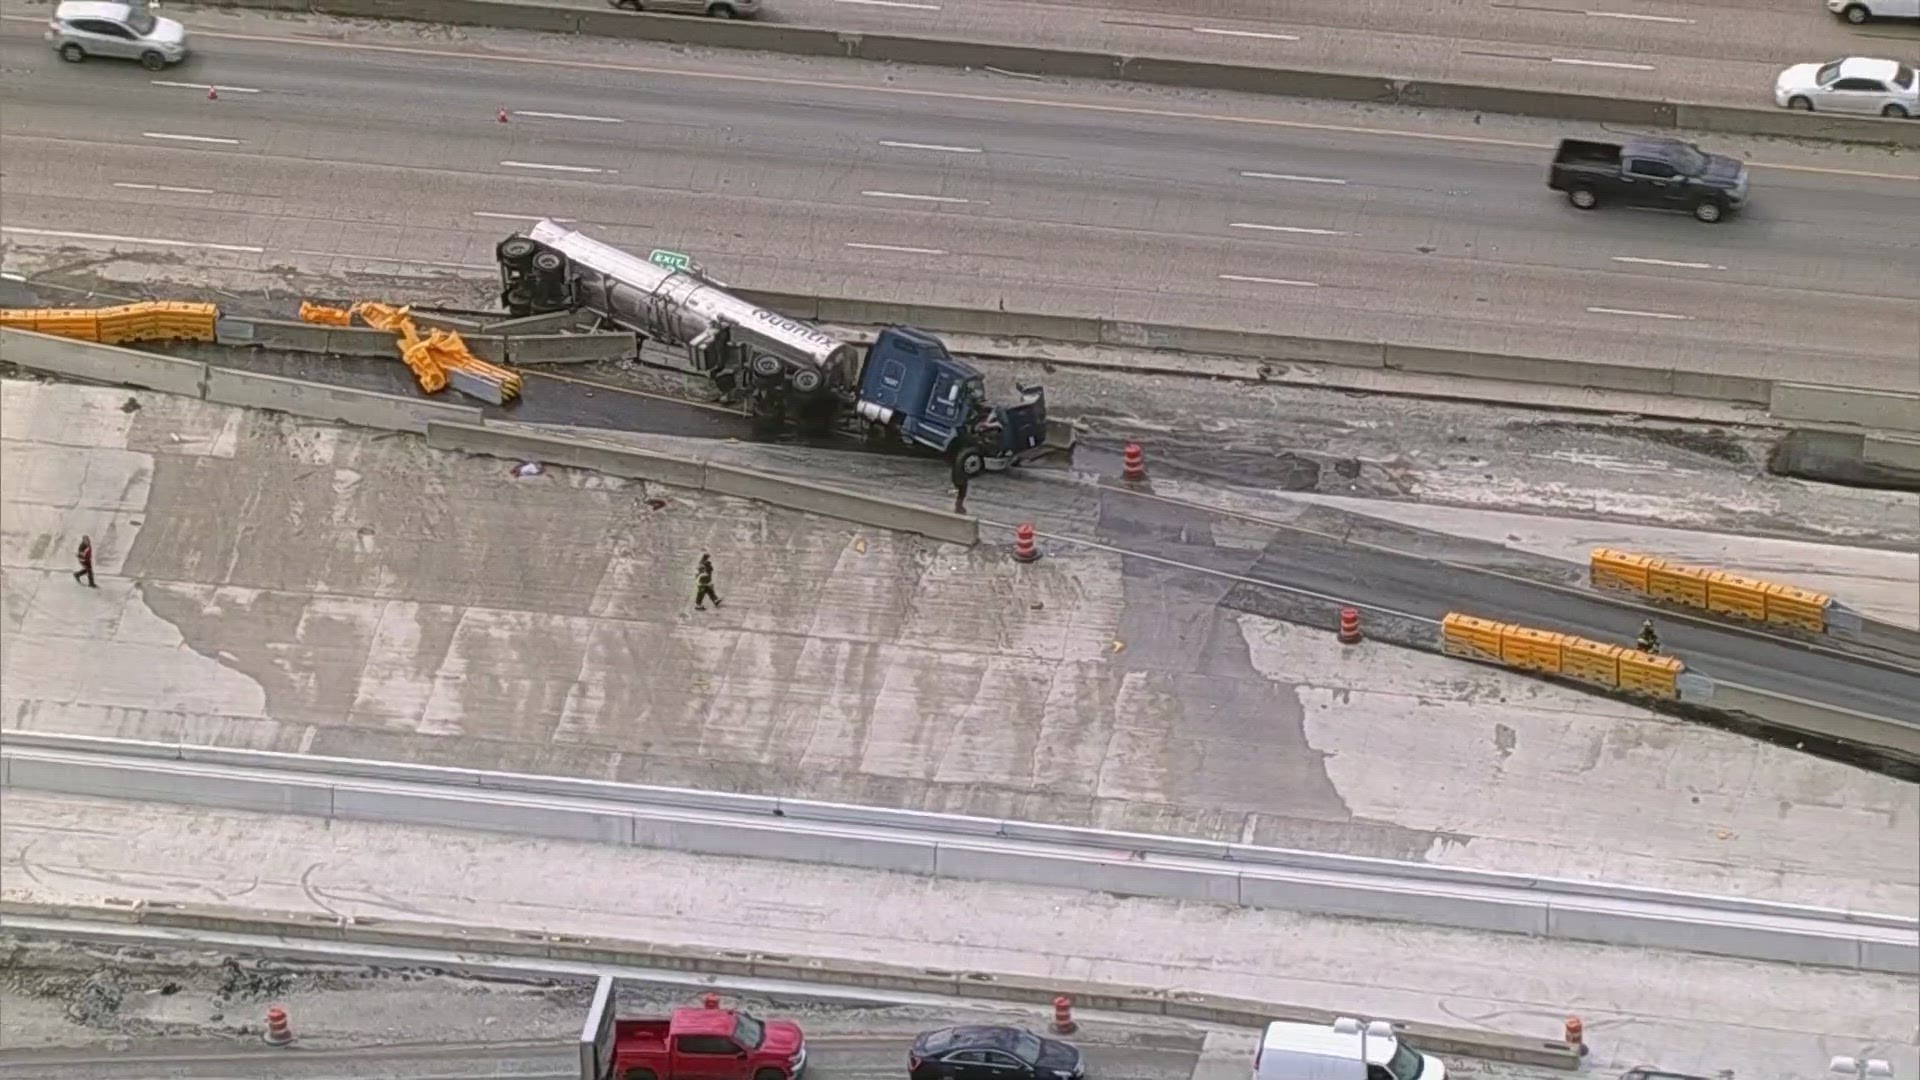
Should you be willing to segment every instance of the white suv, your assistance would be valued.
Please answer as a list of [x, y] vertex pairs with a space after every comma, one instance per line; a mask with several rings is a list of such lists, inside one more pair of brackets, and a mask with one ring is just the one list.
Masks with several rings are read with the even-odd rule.
[[188, 51], [184, 27], [177, 21], [153, 15], [142, 6], [99, 0], [67, 0], [56, 7], [45, 37], [65, 61], [77, 63], [94, 56], [136, 59], [155, 72], [184, 59]]

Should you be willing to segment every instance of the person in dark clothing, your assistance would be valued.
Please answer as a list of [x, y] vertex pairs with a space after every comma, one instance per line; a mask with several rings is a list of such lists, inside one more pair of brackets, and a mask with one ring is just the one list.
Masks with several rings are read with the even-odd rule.
[[90, 537], [83, 535], [78, 547], [77, 554], [79, 568], [72, 574], [77, 583], [83, 580], [87, 586], [98, 588], [94, 579], [93, 550]]
[[713, 585], [713, 566], [709, 555], [704, 552], [699, 561], [697, 571], [697, 587], [695, 603], [696, 610], [705, 610], [704, 601], [710, 598], [716, 610], [723, 604]]
[[1639, 651], [1651, 654], [1658, 654], [1660, 650], [1660, 640], [1652, 620], [1648, 619], [1644, 622], [1638, 637], [1637, 646]]
[[965, 515], [965, 502], [969, 487], [969, 478], [957, 457], [951, 467], [951, 481], [955, 491], [954, 514], [959, 515]]

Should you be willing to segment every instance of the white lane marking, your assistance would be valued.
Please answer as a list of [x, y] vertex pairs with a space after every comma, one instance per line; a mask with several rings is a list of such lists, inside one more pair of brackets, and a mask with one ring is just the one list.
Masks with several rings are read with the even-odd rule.
[[1652, 65], [1618, 62], [1589, 60], [1573, 58], [1551, 58], [1551, 62], [1576, 66], [1582, 66], [1615, 69], [1646, 71], [1656, 70]]
[[894, 148], [969, 154], [978, 154], [984, 151], [980, 148], [885, 140], [881, 140], [878, 145]]
[[881, 198], [950, 204], [971, 204], [976, 201], [963, 198], [868, 190], [860, 192], [863, 196]]
[[116, 188], [135, 190], [146, 190], [175, 193], [194, 194], [211, 194], [215, 193], [213, 189], [208, 189], [152, 184], [121, 182], [116, 182], [111, 185]]
[[1631, 257], [1612, 257], [1612, 261], [1633, 264], [1671, 267], [1693, 269], [1703, 269], [1726, 270], [1727, 266], [1701, 262], [1678, 261], [1653, 258]]
[[505, 160], [498, 163], [503, 167], [587, 174], [596, 174], [613, 173], [617, 171], [595, 167], [563, 165]]
[[1200, 27], [1190, 27], [1191, 32], [1223, 36], [1252, 38], [1296, 42], [1300, 40], [1298, 36], [1283, 34], [1240, 30]]
[[907, 2], [903, 0], [836, 0], [836, 2], [867, 6], [897, 8], [934, 11], [942, 10], [941, 5]]
[[1318, 283], [1306, 281], [1231, 274], [1219, 274], [1218, 279], [1228, 281], [1299, 287], [1319, 287]]
[[1695, 20], [1677, 17], [1602, 11], [1587, 11], [1583, 14], [1592, 17], [1602, 17], [1638, 21], [1688, 25], [1693, 25]]
[[234, 245], [117, 235], [42, 229], [12, 226], [0, 226], [0, 231], [24, 235], [147, 245], [152, 246], [189, 248], [248, 253], [263, 253], [265, 249], [256, 246]]
[[189, 142], [228, 145], [238, 145], [241, 140], [229, 138], [153, 132], [142, 132], [143, 137], [156, 140]]
[[949, 253], [944, 250], [918, 247], [848, 242], [844, 246], [855, 249], [941, 256]]
[[[487, 212], [472, 212], [472, 216], [483, 218], [504, 220], [536, 222], [543, 219], [540, 215], [514, 214]], [[577, 223], [577, 219], [559, 218], [546, 218], [557, 223]]]
[[1344, 179], [1251, 171], [1243, 171], [1239, 174], [1244, 178], [1266, 179], [1332, 185], [1345, 185], [1350, 182]]
[[353, 253], [342, 253], [303, 249], [289, 249], [290, 254], [412, 266], [423, 266], [469, 270], [488, 271], [498, 271], [497, 265], [466, 264], [419, 259], [383, 257]]
[[199, 90], [217, 90], [223, 92], [249, 94], [256, 94], [262, 91], [258, 89], [218, 84], [205, 84], [159, 80], [152, 80], [151, 84], [155, 86], [174, 88], [185, 88]]
[[527, 117], [618, 124], [625, 123], [623, 119], [617, 118], [587, 115], [534, 111], [515, 111], [512, 115]]
[[1687, 315], [1626, 309], [1619, 309], [1604, 307], [1587, 307], [1586, 311], [1590, 313], [1627, 316], [1679, 321], [1692, 321], [1694, 317]]
[[1330, 236], [1348, 236], [1353, 234], [1343, 231], [1250, 223], [1232, 223], [1229, 227], [1240, 229], [1278, 232], [1294, 234]]

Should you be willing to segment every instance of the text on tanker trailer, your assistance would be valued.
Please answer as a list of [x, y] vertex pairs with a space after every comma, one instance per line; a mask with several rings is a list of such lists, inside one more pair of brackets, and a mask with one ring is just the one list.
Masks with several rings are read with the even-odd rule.
[[515, 317], [578, 309], [653, 340], [684, 350], [687, 369], [708, 379], [727, 396], [748, 398], [756, 415], [859, 424], [867, 436], [926, 448], [947, 456], [966, 475], [1002, 470], [1051, 452], [1044, 389], [1022, 386], [1020, 403], [993, 407], [986, 400], [984, 375], [950, 354], [938, 337], [910, 327], [886, 327], [865, 347], [745, 300], [693, 272], [654, 264], [545, 219], [527, 233], [507, 237], [495, 249], [502, 276], [501, 304]]

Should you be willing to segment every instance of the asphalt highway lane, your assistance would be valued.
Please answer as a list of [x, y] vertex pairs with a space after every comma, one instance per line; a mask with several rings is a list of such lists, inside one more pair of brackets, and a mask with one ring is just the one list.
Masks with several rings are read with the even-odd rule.
[[0, 23], [5, 240], [13, 246], [164, 250], [181, 259], [371, 256], [489, 270], [495, 241], [540, 214], [574, 219], [615, 244], [690, 250], [724, 280], [768, 288], [1402, 342], [1918, 390], [1920, 197], [1897, 156], [1850, 154], [1757, 170], [1752, 211], [1719, 227], [1623, 208], [1582, 215], [1544, 188], [1545, 151], [1514, 139], [1426, 131], [1423, 118], [1390, 118], [1393, 136], [1347, 127], [1200, 119], [1120, 89], [1067, 96], [947, 80], [916, 72], [865, 85], [828, 63], [791, 78], [722, 59], [681, 62], [682, 71], [589, 62], [534, 36], [502, 36], [529, 65], [426, 49], [319, 48], [286, 32], [202, 40], [203, 58], [157, 78], [130, 64], [61, 65], [37, 38], [37, 23]]

